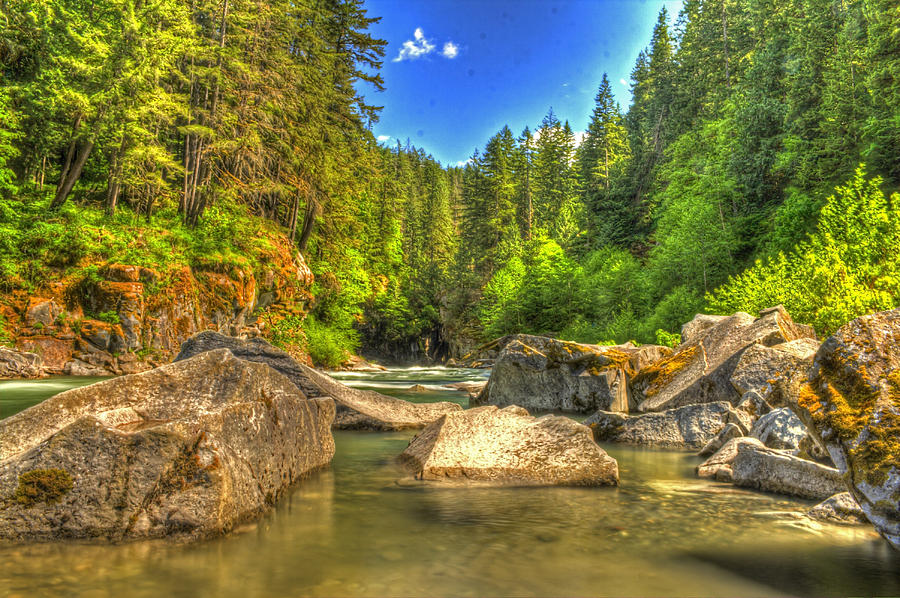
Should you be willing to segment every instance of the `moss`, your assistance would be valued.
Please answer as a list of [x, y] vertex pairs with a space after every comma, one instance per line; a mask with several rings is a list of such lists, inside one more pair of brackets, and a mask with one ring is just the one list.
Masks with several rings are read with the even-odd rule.
[[40, 502], [51, 504], [59, 502], [74, 486], [74, 481], [71, 475], [62, 469], [38, 469], [21, 474], [18, 479], [18, 486], [13, 497], [16, 502], [27, 507], [31, 507]]
[[[894, 371], [886, 377], [888, 402], [879, 406], [877, 413], [872, 413], [868, 428], [868, 438], [850, 453], [854, 464], [859, 463], [865, 466], [866, 480], [873, 484], [881, 484], [886, 480], [891, 470], [895, 468], [900, 472], [900, 371]], [[876, 416], [878, 421], [874, 421]]]
[[673, 380], [677, 375], [680, 372], [693, 362], [700, 349], [696, 344], [694, 346], [686, 348], [676, 353], [671, 356], [645, 368], [641, 372], [641, 376], [651, 379], [651, 383], [645, 392], [645, 396], [652, 397]]
[[627, 364], [630, 359], [631, 359], [631, 355], [620, 350], [614, 349], [606, 349], [601, 353], [606, 357], [614, 364], [618, 365], [622, 365]]
[[837, 351], [828, 362], [822, 364], [822, 369], [818, 377], [800, 388], [798, 404], [808, 412], [817, 428], [825, 431], [826, 438], [839, 440], [846, 450], [854, 479], [877, 485], [885, 481], [892, 468], [900, 469], [900, 370], [892, 372], [886, 377], [887, 388], [886, 399], [879, 391], [879, 387], [871, 381], [865, 367], [854, 364]]

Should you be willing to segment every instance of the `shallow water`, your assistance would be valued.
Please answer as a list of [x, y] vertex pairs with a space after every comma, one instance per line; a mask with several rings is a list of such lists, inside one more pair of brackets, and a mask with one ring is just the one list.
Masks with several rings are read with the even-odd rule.
[[[449, 489], [396, 484], [403, 475], [392, 459], [403, 450], [413, 433], [337, 432], [334, 464], [291, 490], [268, 517], [224, 538], [189, 546], [143, 543], [119, 546], [55, 545], [0, 547], [0, 595], [56, 594], [94, 596], [388, 596], [748, 595], [900, 595], [900, 558], [868, 527], [845, 527], [816, 524], [797, 518], [810, 502], [740, 490], [693, 477], [693, 468], [700, 460], [688, 453], [657, 451], [611, 444], [605, 447], [619, 462], [621, 485], [617, 488]], [[451, 400], [466, 404], [465, 393], [444, 390], [408, 391], [414, 383], [437, 389], [443, 383], [484, 378], [483, 371], [406, 369], [372, 374], [338, 373], [345, 382], [418, 401]], [[51, 379], [31, 382], [0, 382], [0, 406], [8, 416], [11, 403], [33, 403], [75, 382]]]

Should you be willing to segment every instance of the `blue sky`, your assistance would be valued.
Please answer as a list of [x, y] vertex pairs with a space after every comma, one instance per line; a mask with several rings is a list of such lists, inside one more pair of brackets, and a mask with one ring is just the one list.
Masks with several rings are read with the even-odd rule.
[[659, 9], [665, 4], [673, 22], [681, 5], [680, 1], [644, 0], [365, 0], [369, 16], [382, 16], [382, 21], [371, 28], [373, 35], [389, 42], [382, 71], [387, 91], [379, 93], [364, 89], [368, 102], [385, 106], [372, 132], [387, 144], [409, 140], [448, 166], [465, 161], [506, 123], [517, 136], [526, 125], [535, 129], [551, 105], [560, 120], [568, 120], [575, 131], [585, 130], [602, 75], [605, 70], [624, 109], [630, 101], [629, 76], [638, 52], [648, 44]]

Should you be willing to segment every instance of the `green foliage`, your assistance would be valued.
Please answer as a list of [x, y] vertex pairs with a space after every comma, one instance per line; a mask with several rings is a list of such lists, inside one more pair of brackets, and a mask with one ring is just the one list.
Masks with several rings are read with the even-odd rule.
[[100, 312], [95, 315], [96, 319], [110, 324], [121, 324], [121, 319], [115, 311], [109, 310], [111, 311]]
[[315, 316], [310, 316], [304, 324], [304, 329], [307, 339], [306, 349], [314, 363], [331, 368], [337, 368], [343, 363], [357, 350], [359, 343], [358, 335], [354, 329], [342, 329], [319, 322]]
[[3, 314], [0, 314], [0, 346], [13, 346], [13, 339], [8, 329], [8, 322], [6, 318]]
[[380, 66], [386, 44], [367, 33], [373, 22], [361, 0], [331, 0], [313, 5], [276, 0], [257, 3], [159, 2], [6, 0], [0, 56], [0, 293], [35, 292], [50, 279], [79, 280], [85, 296], [102, 280], [97, 264], [116, 261], [168, 272], [180, 266], [225, 273], [252, 270], [261, 281], [273, 251], [292, 241], [315, 273], [314, 299], [272, 317], [272, 339], [286, 347], [306, 346], [318, 362], [335, 365], [360, 344], [397, 353], [454, 335], [493, 337], [510, 332], [556, 334], [583, 341], [674, 342], [677, 328], [706, 305], [723, 312], [785, 304], [795, 317], [828, 332], [853, 315], [897, 304], [896, 203], [859, 175], [824, 202], [820, 200], [864, 159], [892, 191], [900, 180], [900, 80], [897, 2], [890, 0], [787, 0], [773, 3], [725, 0], [685, 0], [675, 28], [661, 10], [648, 45], [637, 57], [631, 77], [632, 102], [623, 115], [604, 74], [582, 145], [577, 148], [571, 127], [550, 111], [533, 134], [527, 127], [518, 138], [505, 126], [463, 168], [446, 168], [413, 146], [380, 147], [367, 128], [379, 112], [356, 91], [359, 80], [381, 87]]
[[673, 348], [677, 347], [681, 342], [681, 334], [668, 332], [662, 329], [658, 329], [656, 332], [656, 344]]
[[853, 178], [825, 201], [816, 232], [789, 253], [783, 253], [756, 263], [753, 267], [734, 277], [707, 297], [709, 307], [716, 313], [729, 313], [740, 310], [752, 313], [770, 305], [783, 304], [798, 321], [811, 322], [820, 334], [830, 334], [849, 320], [862, 314], [893, 308], [900, 304], [900, 195], [894, 194], [889, 200], [880, 189], [881, 180], [878, 176], [867, 180], [861, 166]]

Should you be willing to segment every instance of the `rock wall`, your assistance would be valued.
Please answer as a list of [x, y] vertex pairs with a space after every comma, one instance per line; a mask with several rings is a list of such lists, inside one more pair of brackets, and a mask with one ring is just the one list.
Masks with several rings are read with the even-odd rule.
[[164, 272], [127, 264], [110, 263], [88, 271], [89, 275], [74, 279], [54, 281], [33, 295], [21, 293], [3, 299], [0, 310], [7, 323], [7, 335], [13, 338], [17, 351], [37, 354], [46, 374], [101, 375], [136, 373], [172, 360], [185, 340], [200, 331], [211, 330], [242, 337], [265, 336], [270, 333], [272, 322], [287, 314], [305, 315], [312, 298], [310, 291], [314, 277], [301, 256], [287, 246], [275, 250], [263, 268], [254, 271], [249, 268], [209, 265], [202, 267], [176, 266]]

